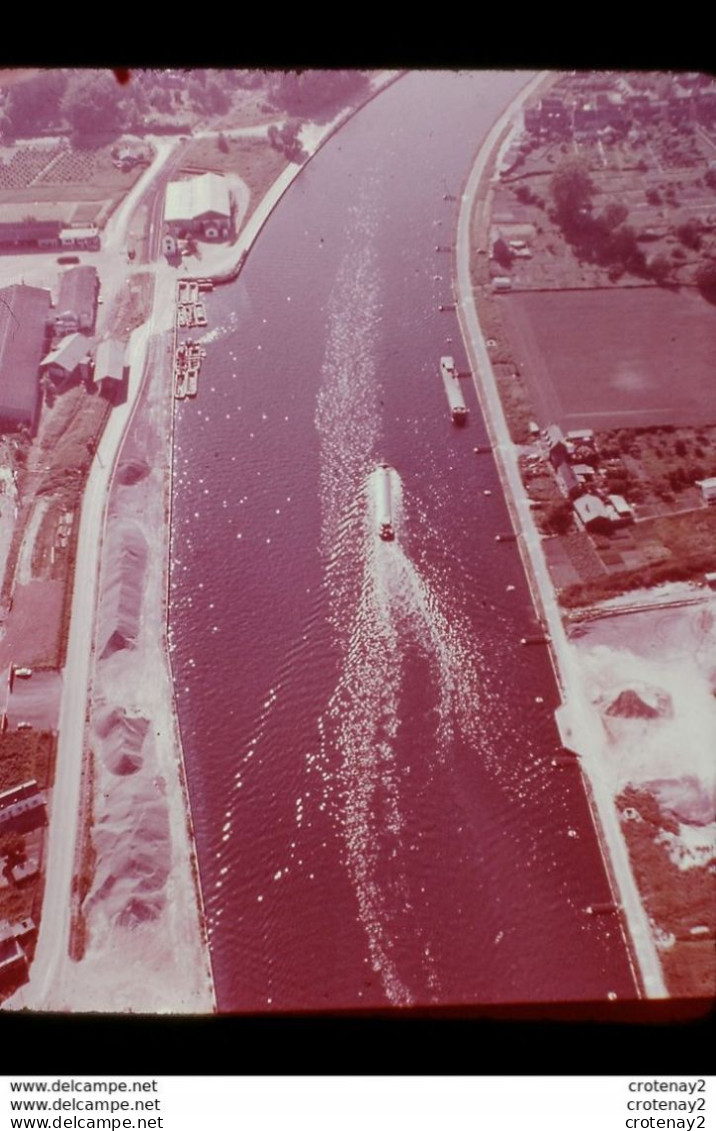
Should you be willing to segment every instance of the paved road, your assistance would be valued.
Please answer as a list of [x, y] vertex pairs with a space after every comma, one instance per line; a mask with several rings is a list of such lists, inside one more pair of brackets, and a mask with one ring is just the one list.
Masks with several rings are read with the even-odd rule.
[[520, 532], [521, 548], [529, 560], [528, 577], [541, 607], [552, 642], [552, 656], [563, 700], [562, 725], [571, 727], [571, 743], [581, 756], [581, 763], [591, 787], [593, 805], [599, 821], [602, 843], [606, 845], [609, 858], [608, 867], [618, 887], [618, 899], [624, 909], [646, 997], [667, 997], [660, 964], [645, 911], [633, 877], [608, 778], [602, 768], [600, 733], [601, 720], [588, 698], [576, 667], [572, 647], [566, 638], [555, 594], [518, 467], [517, 450], [511, 441], [489, 356], [476, 311], [470, 273], [470, 224], [480, 179], [499, 138], [522, 104], [544, 77], [539, 75], [529, 81], [517, 99], [494, 126], [481, 149], [462, 198], [457, 237], [457, 270], [458, 312], [477, 390], [515, 526]]

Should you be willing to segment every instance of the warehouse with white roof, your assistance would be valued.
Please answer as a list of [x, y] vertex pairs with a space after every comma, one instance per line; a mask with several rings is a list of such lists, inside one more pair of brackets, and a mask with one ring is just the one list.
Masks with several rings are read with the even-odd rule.
[[218, 174], [209, 172], [186, 180], [171, 182], [167, 185], [164, 220], [170, 234], [182, 238], [192, 235], [209, 240], [219, 240], [229, 238], [233, 228], [233, 200], [227, 181]]

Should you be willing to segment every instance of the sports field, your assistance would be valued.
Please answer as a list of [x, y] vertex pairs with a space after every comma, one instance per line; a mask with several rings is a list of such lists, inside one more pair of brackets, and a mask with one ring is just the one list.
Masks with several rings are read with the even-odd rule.
[[716, 350], [716, 307], [708, 303], [693, 289], [672, 290], [650, 286], [566, 291], [520, 292], [499, 296], [498, 300], [515, 358], [528, 386], [540, 426], [555, 422], [567, 429], [590, 427], [600, 429], [668, 424], [700, 424], [716, 421], [716, 396], [713, 379]]

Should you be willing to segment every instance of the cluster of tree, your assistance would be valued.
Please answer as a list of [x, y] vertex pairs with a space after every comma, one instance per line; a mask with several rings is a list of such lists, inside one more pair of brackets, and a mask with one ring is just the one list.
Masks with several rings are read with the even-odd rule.
[[704, 467], [699, 464], [693, 464], [687, 467], [679, 467], [671, 470], [668, 474], [668, 481], [672, 490], [679, 491], [692, 486], [699, 480], [706, 478], [707, 473]]
[[0, 119], [0, 130], [8, 136], [33, 136], [46, 129], [70, 130], [79, 144], [126, 130], [141, 131], [151, 113], [168, 114], [179, 111], [202, 115], [220, 115], [228, 112], [231, 106], [231, 90], [238, 85], [229, 72], [200, 70], [184, 72], [133, 71], [127, 84], [119, 84], [111, 72], [87, 69], [70, 71], [46, 70], [14, 85], [8, 93]]
[[568, 534], [573, 527], [573, 508], [571, 502], [567, 500], [563, 500], [552, 504], [547, 510], [545, 514], [545, 519], [548, 532], [559, 535]]
[[368, 75], [360, 70], [307, 70], [301, 71], [272, 72], [269, 76], [269, 100], [274, 107], [291, 115], [308, 119], [313, 119], [335, 112], [364, 94], [368, 87]]
[[127, 100], [123, 96], [123, 88], [109, 72], [88, 71], [71, 74], [62, 105], [65, 118], [73, 133], [76, 143], [94, 139], [99, 136], [115, 134], [125, 128], [127, 121]]
[[698, 577], [713, 567], [712, 551], [684, 553], [678, 562], [672, 558], [643, 567], [613, 573], [594, 581], [576, 583], [561, 590], [559, 594], [559, 603], [566, 608], [574, 608], [596, 602], [637, 588], [649, 588], [672, 581], [683, 581]]
[[545, 205], [543, 199], [526, 184], [522, 183], [515, 190], [517, 199], [521, 202], [527, 204], [533, 204], [544, 209]]
[[86, 138], [116, 133], [127, 125], [127, 99], [122, 88], [109, 71], [68, 71], [46, 70], [16, 84], [9, 90], [0, 127], [10, 137], [32, 137], [44, 131], [70, 129], [80, 143]]
[[0, 128], [5, 135], [10, 137], [33, 136], [41, 131], [62, 125], [64, 120], [63, 99], [67, 90], [68, 78], [67, 72], [46, 70], [15, 84], [10, 88], [4, 106]]
[[301, 163], [307, 155], [299, 140], [300, 122], [287, 122], [280, 128], [275, 125], [271, 125], [268, 130], [268, 137], [271, 146], [279, 152], [284, 154], [287, 159], [296, 163]]
[[[673, 264], [666, 255], [658, 255], [648, 260], [639, 244], [635, 230], [627, 221], [629, 212], [623, 203], [611, 202], [600, 213], [593, 210], [594, 183], [581, 160], [571, 159], [560, 166], [552, 177], [550, 188], [555, 207], [553, 215], [564, 235], [580, 259], [608, 267], [610, 280], [615, 281], [626, 271], [664, 284], [668, 279]], [[690, 228], [686, 238], [691, 236]]]

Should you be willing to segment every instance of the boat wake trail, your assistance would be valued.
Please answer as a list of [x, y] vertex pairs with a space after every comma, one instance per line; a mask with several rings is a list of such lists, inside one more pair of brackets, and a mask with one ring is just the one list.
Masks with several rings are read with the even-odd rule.
[[438, 978], [425, 926], [414, 906], [421, 892], [416, 820], [410, 820], [409, 766], [400, 761], [399, 735], [406, 691], [406, 655], [421, 653], [427, 662], [435, 708], [432, 735], [426, 735], [418, 757], [430, 761], [429, 771], [445, 763], [458, 732], [479, 747], [482, 739], [475, 722], [480, 706], [479, 659], [465, 623], [445, 612], [436, 590], [411, 559], [407, 547], [402, 480], [394, 469], [387, 471], [395, 541], [379, 538], [381, 504], [379, 406], [375, 345], [379, 309], [378, 276], [368, 215], [355, 216], [355, 239], [332, 292], [327, 344], [316, 416], [321, 445], [322, 549], [333, 639], [339, 654], [339, 678], [319, 725], [322, 762], [327, 771], [324, 791], [345, 846], [345, 862], [357, 899], [359, 916], [367, 937], [371, 964], [392, 1004], [409, 1005], [416, 997], [400, 973], [397, 952], [410, 953], [410, 968], [416, 970], [416, 957], [429, 991], [439, 996]]

